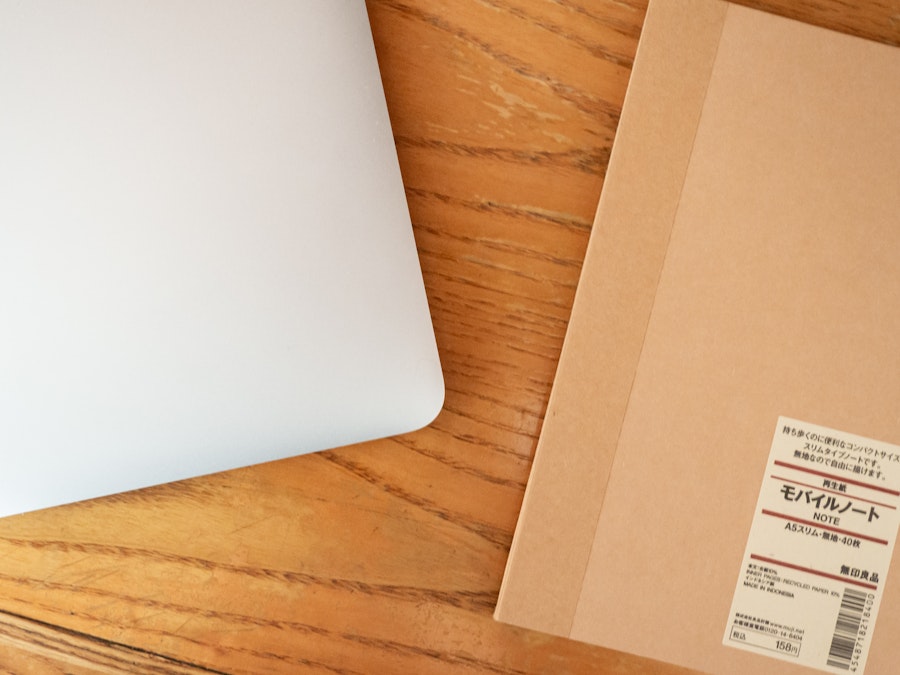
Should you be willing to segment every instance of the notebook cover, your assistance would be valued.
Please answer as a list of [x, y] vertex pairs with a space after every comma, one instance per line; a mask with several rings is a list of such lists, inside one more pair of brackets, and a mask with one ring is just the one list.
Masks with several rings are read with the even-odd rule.
[[[900, 265], [900, 87], [900, 50], [715, 0], [653, 1], [647, 16], [594, 228], [496, 612], [498, 620], [716, 673], [802, 673], [810, 670], [721, 644], [773, 436], [781, 415], [900, 445]], [[896, 653], [889, 637], [900, 627], [900, 570], [890, 569], [866, 670], [883, 673]]]

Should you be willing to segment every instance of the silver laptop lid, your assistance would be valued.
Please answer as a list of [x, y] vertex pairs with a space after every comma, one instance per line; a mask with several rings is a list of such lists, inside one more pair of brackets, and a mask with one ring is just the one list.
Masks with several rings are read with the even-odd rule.
[[431, 421], [443, 401], [443, 382], [366, 12], [363, 0], [28, 0], [0, 0], [0, 465], [0, 516], [412, 430]]

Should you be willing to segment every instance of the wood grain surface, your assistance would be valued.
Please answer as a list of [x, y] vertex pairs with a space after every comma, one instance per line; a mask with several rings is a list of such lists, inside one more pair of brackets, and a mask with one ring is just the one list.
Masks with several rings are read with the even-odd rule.
[[[447, 383], [446, 406], [432, 426], [404, 436], [7, 519], [0, 520], [0, 673], [518, 673], [683, 673], [682, 669], [498, 624], [491, 617], [565, 329], [645, 10], [643, 0], [371, 0], [368, 5]], [[900, 44], [900, 0], [747, 0], [742, 3], [888, 43]]]

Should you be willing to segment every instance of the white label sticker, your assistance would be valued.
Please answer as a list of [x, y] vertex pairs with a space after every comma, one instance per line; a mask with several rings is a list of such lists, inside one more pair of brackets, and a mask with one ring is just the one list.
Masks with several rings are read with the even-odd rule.
[[776, 429], [726, 627], [723, 644], [832, 673], [863, 673], [900, 520], [900, 447], [803, 422], [781, 417]]

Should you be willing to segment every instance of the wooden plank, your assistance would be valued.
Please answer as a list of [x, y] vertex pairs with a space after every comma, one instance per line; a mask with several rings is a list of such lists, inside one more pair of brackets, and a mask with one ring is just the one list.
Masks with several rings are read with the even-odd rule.
[[[405, 436], [0, 521], [0, 627], [0, 663], [7, 672], [170, 672], [289, 673], [680, 673], [680, 669], [499, 624], [490, 619], [556, 365], [645, 9], [644, 0], [370, 0], [369, 9], [447, 380], [446, 408], [431, 427]], [[895, 44], [900, 43], [900, 8], [893, 0], [812, 0], [797, 5], [789, 0], [747, 3]]]
[[104, 641], [72, 631], [62, 629], [6, 613], [0, 613], [0, 672], [7, 673], [45, 675], [73, 675], [128, 672], [137, 675], [209, 675], [215, 671], [199, 668], [122, 645]]

